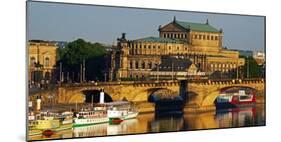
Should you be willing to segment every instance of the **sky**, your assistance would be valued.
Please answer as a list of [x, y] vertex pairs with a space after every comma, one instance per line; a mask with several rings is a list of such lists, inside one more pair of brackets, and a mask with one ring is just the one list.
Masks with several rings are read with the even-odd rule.
[[105, 44], [116, 44], [117, 38], [121, 36], [121, 33], [126, 33], [126, 38], [130, 40], [151, 36], [159, 37], [158, 29], [159, 25], [163, 26], [171, 22], [175, 15], [177, 20], [190, 22], [203, 23], [208, 19], [210, 25], [218, 29], [223, 29], [223, 46], [225, 46], [229, 49], [234, 49], [258, 51], [264, 51], [265, 34], [264, 23], [265, 18], [260, 16], [254, 16], [204, 13], [181, 11], [158, 10], [152, 9], [139, 9], [133, 8], [111, 7], [88, 5], [69, 4], [40, 2], [28, 2], [27, 9], [27, 36], [28, 40], [37, 39], [55, 41], [65, 41], [69, 42], [81, 38], [91, 42], [99, 42]]

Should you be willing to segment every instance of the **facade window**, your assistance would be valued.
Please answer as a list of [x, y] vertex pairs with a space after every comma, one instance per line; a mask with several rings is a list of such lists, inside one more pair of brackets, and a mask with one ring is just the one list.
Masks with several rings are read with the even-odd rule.
[[50, 60], [47, 56], [45, 59], [45, 65], [47, 68], [50, 64]]
[[36, 61], [35, 57], [31, 57], [30, 60], [30, 65], [34, 66], [36, 62]]
[[146, 45], [144, 45], [144, 49], [146, 49]]
[[160, 49], [160, 45], [159, 44], [158, 49]]
[[142, 47], [141, 43], [139, 46], [140, 50]]
[[145, 62], [142, 62], [142, 69], [145, 69]]
[[205, 40], [206, 36], [204, 34], [203, 36], [203, 40]]
[[129, 68], [132, 69], [133, 68], [133, 64], [131, 60], [130, 63]]
[[199, 35], [199, 39], [201, 40], [202, 39], [202, 35]]
[[207, 40], [210, 40], [210, 36], [208, 34], [207, 36]]
[[181, 34], [178, 34], [178, 38], [181, 38], [180, 35]]
[[218, 40], [218, 36], [215, 36], [215, 40]]
[[183, 38], [183, 34], [181, 34], [181, 38]]
[[213, 40], [213, 35], [211, 35], [211, 40]]
[[136, 61], [135, 64], [135, 68], [138, 69], [139, 65], [138, 61]]
[[153, 46], [153, 49], [157, 48], [155, 47], [157, 46]]
[[152, 48], [150, 47], [152, 46], [148, 45], [148, 49]]
[[171, 46], [169, 46], [169, 50], [171, 50]]
[[198, 37], [198, 35], [195, 35], [194, 38], [197, 39]]
[[177, 50], [179, 50], [179, 47], [177, 47]]
[[148, 64], [148, 68], [151, 69], [152, 69], [152, 63], [150, 61]]
[[187, 50], [187, 48], [184, 49]]
[[164, 34], [164, 38], [166, 38], [166, 34]]

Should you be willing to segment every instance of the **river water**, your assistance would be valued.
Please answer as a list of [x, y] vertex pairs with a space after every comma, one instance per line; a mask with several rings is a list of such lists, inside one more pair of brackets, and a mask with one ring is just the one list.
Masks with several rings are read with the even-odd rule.
[[81, 127], [77, 127], [67, 130], [59, 132], [55, 134], [50, 137], [40, 136], [35, 136], [30, 138], [31, 140], [52, 139], [68, 138], [83, 137], [92, 137], [99, 136], [118, 135], [128, 134], [145, 133], [151, 133], [173, 131], [198, 130], [202, 129], [223, 128], [235, 127], [256, 126], [261, 126], [265, 125], [265, 114], [264, 105], [256, 105], [256, 107], [252, 107], [229, 109], [225, 109], [202, 113], [195, 114], [191, 114], [185, 113], [182, 115], [178, 115], [155, 117], [154, 113], [139, 114], [137, 118], [123, 121], [120, 125], [110, 125], [107, 123], [88, 126]]

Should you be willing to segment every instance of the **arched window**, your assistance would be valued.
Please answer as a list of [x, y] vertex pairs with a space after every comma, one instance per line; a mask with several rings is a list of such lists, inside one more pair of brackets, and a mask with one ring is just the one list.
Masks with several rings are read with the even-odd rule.
[[132, 69], [133, 63], [132, 65], [132, 61], [130, 61], [130, 69]]
[[138, 69], [139, 65], [138, 61], [136, 61], [135, 64], [135, 68]]
[[45, 65], [47, 68], [50, 64], [50, 60], [49, 57], [46, 57], [45, 60]]
[[152, 67], [152, 63], [150, 61], [148, 64], [148, 68], [151, 69]]
[[142, 62], [142, 69], [145, 69], [145, 62]]
[[36, 61], [35, 57], [31, 57], [30, 60], [30, 65], [33, 66], [35, 65]]

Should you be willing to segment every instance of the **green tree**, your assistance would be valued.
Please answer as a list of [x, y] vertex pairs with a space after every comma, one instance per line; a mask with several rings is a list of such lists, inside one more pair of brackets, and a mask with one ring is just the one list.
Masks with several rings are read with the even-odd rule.
[[[106, 70], [106, 58], [107, 54], [106, 47], [99, 43], [93, 43], [84, 41], [86, 40], [80, 39], [75, 40], [75, 41], [68, 43], [66, 47], [64, 48], [59, 49], [59, 58], [60, 58], [59, 62], [63, 62], [62, 63], [63, 67], [63, 72], [67, 73], [68, 71], [69, 77], [70, 79], [74, 81], [79, 81], [80, 67], [80, 65], [83, 64], [84, 59], [85, 61], [85, 65], [86, 69], [85, 76], [86, 80], [102, 80], [104, 77], [104, 73]], [[59, 63], [58, 64], [57, 63], [59, 69]]]
[[258, 65], [255, 59], [251, 56], [245, 57], [247, 56], [240, 56], [240, 57], [245, 59], [245, 65], [243, 66], [243, 70], [242, 68], [244, 78], [246, 78], [248, 73], [246, 72], [249, 72], [249, 78], [259, 78], [263, 76], [262, 74], [263, 74], [262, 70], [262, 66]]

